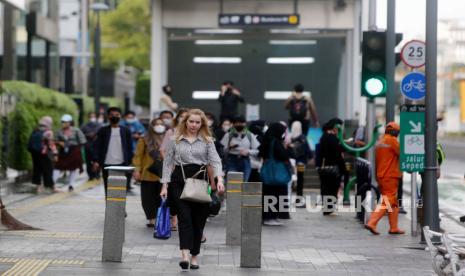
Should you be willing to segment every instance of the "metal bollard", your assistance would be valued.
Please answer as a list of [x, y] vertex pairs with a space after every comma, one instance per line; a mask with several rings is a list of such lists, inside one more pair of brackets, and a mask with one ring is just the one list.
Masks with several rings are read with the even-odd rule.
[[241, 254], [240, 261], [241, 267], [250, 268], [261, 268], [261, 243], [262, 221], [262, 182], [246, 182], [242, 184], [241, 224]]
[[226, 201], [227, 205], [226, 220], [226, 244], [230, 246], [237, 246], [241, 245], [241, 192], [243, 180], [243, 172], [229, 172], [227, 175], [227, 188]]
[[104, 168], [109, 171], [106, 202], [103, 242], [102, 255], [102, 261], [118, 262], [122, 262], [122, 250], [125, 237], [126, 195], [126, 173], [130, 172], [135, 168], [133, 167], [112, 166]]

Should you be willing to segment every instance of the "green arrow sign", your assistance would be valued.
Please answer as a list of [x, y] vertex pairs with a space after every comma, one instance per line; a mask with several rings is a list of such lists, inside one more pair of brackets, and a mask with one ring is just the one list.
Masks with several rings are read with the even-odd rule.
[[400, 122], [400, 167], [401, 171], [410, 172], [423, 172], [424, 166], [425, 147], [424, 143], [425, 113], [425, 107], [422, 105], [401, 105]]

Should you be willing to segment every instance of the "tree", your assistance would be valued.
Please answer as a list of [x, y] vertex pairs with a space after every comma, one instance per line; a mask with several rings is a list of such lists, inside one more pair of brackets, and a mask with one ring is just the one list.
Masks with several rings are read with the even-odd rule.
[[102, 61], [103, 67], [110, 68], [116, 68], [120, 62], [124, 62], [127, 66], [132, 66], [141, 70], [145, 70], [150, 69], [150, 54], [151, 36], [150, 25], [151, 27], [150, 1], [144, 0], [123, 0], [118, 6], [116, 10], [101, 14], [102, 46]]

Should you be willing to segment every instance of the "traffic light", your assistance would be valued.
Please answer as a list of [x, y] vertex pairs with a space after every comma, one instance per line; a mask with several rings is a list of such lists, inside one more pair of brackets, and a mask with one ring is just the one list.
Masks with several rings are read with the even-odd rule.
[[371, 98], [380, 97], [385, 97], [387, 88], [386, 77], [386, 32], [368, 31], [363, 33], [362, 52], [362, 96]]

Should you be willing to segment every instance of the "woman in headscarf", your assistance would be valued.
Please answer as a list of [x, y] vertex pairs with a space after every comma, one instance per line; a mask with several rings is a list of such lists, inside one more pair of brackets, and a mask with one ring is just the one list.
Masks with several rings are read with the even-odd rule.
[[160, 181], [161, 175], [156, 175], [147, 169], [157, 160], [161, 160], [160, 146], [163, 140], [166, 130], [165, 126], [162, 119], [158, 118], [152, 120], [149, 125], [148, 131], [144, 137], [138, 141], [134, 157], [132, 162], [135, 168], [133, 175], [134, 179], [141, 182], [141, 196], [142, 206], [148, 221], [147, 226], [153, 228], [154, 226], [158, 208], [161, 202], [160, 197], [161, 185]]
[[[304, 176], [306, 165], [311, 158], [313, 157], [312, 152], [308, 143], [307, 138], [302, 132], [302, 125], [300, 121], [294, 121], [291, 126], [291, 132], [290, 136], [291, 138], [291, 142], [290, 146], [292, 153], [292, 157], [296, 160], [297, 176], [297, 181], [296, 192], [297, 196], [301, 197], [303, 196]], [[299, 201], [296, 207], [305, 208], [305, 203]]]
[[336, 208], [338, 192], [341, 182], [341, 178], [345, 173], [346, 169], [345, 166], [345, 162], [343, 158], [343, 152], [344, 150], [337, 137], [338, 130], [336, 126], [344, 124], [342, 120], [338, 118], [332, 119], [323, 126], [323, 134], [320, 140], [320, 149], [321, 161], [322, 163], [319, 172], [321, 188], [321, 192], [323, 207], [323, 215], [328, 215], [334, 212]]
[[[260, 175], [260, 169], [262, 164], [261, 159], [260, 157], [256, 156], [250, 156], [251, 166], [252, 170], [249, 178], [249, 182], [261, 182]], [[252, 121], [249, 126], [248, 129], [252, 134], [256, 136], [258, 142], [261, 144], [264, 138], [265, 121], [261, 120], [256, 120], [258, 121]]]
[[[284, 140], [286, 133], [286, 127], [280, 123], [272, 123], [269, 127], [259, 148], [259, 156], [263, 158], [265, 163], [266, 160], [271, 158], [270, 153], [272, 153], [273, 157], [276, 161], [283, 162], [289, 165], [289, 160], [290, 156], [284, 145]], [[287, 201], [288, 189], [287, 185], [283, 185], [263, 184], [263, 197], [274, 197], [277, 201], [275, 202], [280, 202], [279, 198], [284, 197]], [[280, 205], [275, 205], [263, 211], [263, 224], [273, 226], [278, 225], [282, 225], [278, 218], [289, 212], [278, 212]]]

